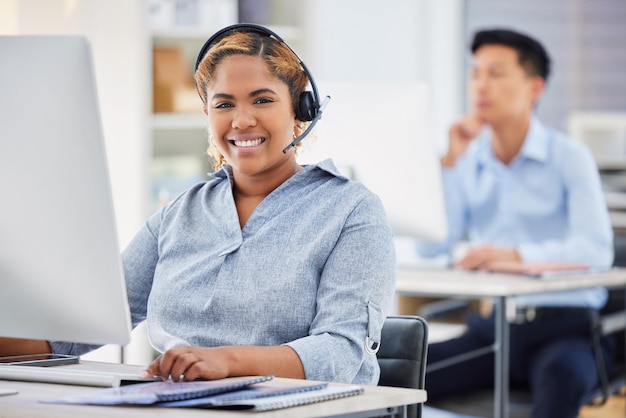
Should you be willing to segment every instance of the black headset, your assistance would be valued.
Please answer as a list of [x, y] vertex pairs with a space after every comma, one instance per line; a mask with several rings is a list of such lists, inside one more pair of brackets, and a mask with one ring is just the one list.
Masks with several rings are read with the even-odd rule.
[[313, 77], [304, 63], [295, 52], [282, 38], [272, 31], [260, 25], [244, 23], [240, 23], [228, 26], [218, 31], [209, 38], [202, 47], [196, 60], [194, 71], [194, 76], [202, 60], [211, 47], [224, 37], [236, 32], [253, 32], [268, 37], [273, 38], [285, 45], [293, 54], [298, 60], [310, 83], [312, 90], [306, 90], [301, 93], [295, 110], [297, 119], [303, 122], [311, 122], [304, 132], [293, 140], [282, 152], [285, 153], [301, 141], [310, 132], [321, 117], [324, 109], [331, 97], [327, 96], [322, 103]]

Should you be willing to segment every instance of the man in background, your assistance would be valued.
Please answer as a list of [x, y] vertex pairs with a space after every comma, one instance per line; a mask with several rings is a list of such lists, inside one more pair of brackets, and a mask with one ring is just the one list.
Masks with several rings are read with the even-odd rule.
[[[418, 246], [422, 257], [449, 252], [462, 237], [470, 240], [470, 250], [456, 263], [459, 269], [482, 269], [500, 261], [583, 263], [592, 267], [609, 267], [613, 261], [612, 231], [596, 165], [589, 151], [580, 143], [544, 125], [534, 114], [534, 109], [543, 91], [550, 72], [550, 59], [543, 46], [531, 37], [509, 30], [496, 29], [477, 32], [471, 46], [474, 59], [468, 86], [473, 111], [455, 123], [450, 129], [448, 150], [442, 161], [449, 234], [447, 242], [440, 244], [422, 242]], [[591, 336], [591, 315], [606, 303], [607, 289], [598, 288], [519, 297], [512, 300], [518, 314], [510, 329], [510, 385], [531, 388], [533, 400], [532, 418], [575, 418], [586, 395], [600, 384]], [[494, 359], [492, 353], [429, 373], [427, 367], [426, 387], [430, 400], [483, 388], [492, 388], [494, 381]], [[468, 318], [467, 331], [461, 337], [429, 346], [428, 364], [494, 344], [494, 318], [475, 314]], [[611, 348], [608, 341], [603, 341], [604, 358], [608, 361]]]

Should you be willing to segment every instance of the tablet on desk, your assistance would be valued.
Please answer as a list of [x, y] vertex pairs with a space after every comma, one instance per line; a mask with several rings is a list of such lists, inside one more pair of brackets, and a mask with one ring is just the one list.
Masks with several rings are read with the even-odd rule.
[[0, 357], [0, 366], [20, 365], [25, 366], [54, 366], [71, 364], [75, 364], [79, 363], [79, 356], [45, 353], [47, 354], [38, 354], [24, 355]]
[[2, 388], [1, 390], [0, 388], [0, 396], [5, 396], [18, 394], [18, 391], [14, 389], [6, 389]]
[[496, 262], [492, 262], [483, 270], [495, 273], [514, 274], [540, 278], [547, 277], [562, 276], [560, 275], [587, 273], [591, 271], [591, 267], [586, 264], [570, 262], [550, 262], [532, 263], [500, 261]]

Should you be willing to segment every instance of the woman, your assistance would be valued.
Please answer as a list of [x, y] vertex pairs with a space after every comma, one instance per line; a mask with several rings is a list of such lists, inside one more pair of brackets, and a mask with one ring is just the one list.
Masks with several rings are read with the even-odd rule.
[[[195, 185], [150, 218], [122, 254], [133, 326], [146, 319], [151, 344], [162, 353], [146, 370], [145, 375], [158, 375], [175, 380], [214, 379], [242, 375], [263, 375], [368, 384], [377, 384], [379, 372], [375, 354], [386, 310], [395, 290], [395, 262], [392, 237], [380, 200], [363, 186], [340, 176], [330, 161], [302, 167], [296, 161], [296, 147], [283, 151], [307, 125], [296, 117], [297, 103], [309, 80], [299, 60], [290, 48], [268, 31], [248, 25], [236, 25], [203, 48], [196, 73], [196, 82], [209, 123], [209, 150], [220, 165], [209, 181]], [[52, 341], [44, 346], [55, 352], [80, 354], [94, 347]]]

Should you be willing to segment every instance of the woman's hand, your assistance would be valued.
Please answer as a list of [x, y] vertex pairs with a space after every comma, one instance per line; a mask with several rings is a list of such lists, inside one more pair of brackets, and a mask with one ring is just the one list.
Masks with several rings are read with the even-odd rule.
[[227, 346], [208, 348], [189, 346], [176, 347], [167, 351], [151, 363], [141, 375], [145, 377], [159, 376], [166, 380], [170, 378], [175, 381], [191, 381], [199, 378], [212, 380], [235, 376], [247, 376], [274, 375], [278, 377], [305, 378], [303, 366], [296, 352], [287, 345], [266, 347], [252, 346]]
[[228, 366], [229, 362], [226, 347], [206, 348], [188, 346], [184, 346], [168, 350], [154, 360], [141, 375], [146, 377], [159, 376], [166, 380], [170, 378], [174, 381], [189, 381], [201, 378], [211, 380], [223, 378], [231, 376]]

